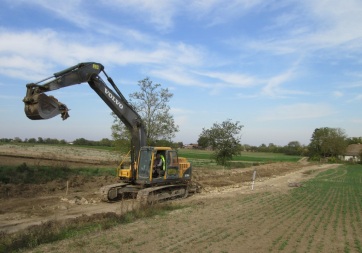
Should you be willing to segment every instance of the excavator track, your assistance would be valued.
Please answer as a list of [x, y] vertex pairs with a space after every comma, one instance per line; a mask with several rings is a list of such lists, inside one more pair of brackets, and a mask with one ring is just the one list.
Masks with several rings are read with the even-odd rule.
[[117, 200], [119, 196], [118, 192], [119, 190], [120, 189], [125, 187], [130, 184], [126, 183], [116, 183], [118, 184], [107, 185], [100, 188], [101, 200], [105, 202], [112, 202]]
[[187, 197], [188, 193], [188, 188], [186, 184], [182, 185], [169, 185], [154, 187], [146, 188], [139, 191], [137, 195], [137, 200], [141, 206], [144, 206], [150, 204], [154, 204], [163, 201], [171, 199], [179, 198], [183, 198]]
[[186, 198], [190, 194], [198, 193], [201, 192], [202, 186], [194, 182], [190, 182], [186, 184], [174, 185], [169, 185], [157, 186], [146, 188], [139, 188], [135, 186], [128, 183], [120, 183], [104, 186], [100, 190], [101, 196], [101, 200], [105, 202], [115, 202], [123, 199], [125, 193], [133, 194], [133, 196], [137, 195], [137, 201], [142, 205], [152, 204], [171, 199], [180, 198]]
[[192, 181], [188, 183], [188, 193], [191, 194], [197, 193], [201, 193], [202, 191], [203, 186], [199, 183], [194, 181]]

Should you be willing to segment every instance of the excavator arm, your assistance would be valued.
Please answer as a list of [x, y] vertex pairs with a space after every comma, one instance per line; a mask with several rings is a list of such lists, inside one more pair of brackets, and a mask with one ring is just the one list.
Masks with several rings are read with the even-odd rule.
[[[93, 77], [98, 75], [104, 68], [102, 65], [94, 63], [81, 63], [77, 65], [56, 73], [52, 76], [36, 83], [30, 83], [26, 85], [27, 89], [26, 95], [23, 101], [25, 104], [25, 112], [28, 118], [33, 120], [48, 119], [60, 114], [63, 120], [67, 119], [69, 116], [67, 106], [61, 103], [56, 99], [54, 97], [45, 95], [44, 93], [50, 91], [66, 87], [72, 85], [90, 81]], [[49, 79], [53, 80], [48, 81]]]
[[[34, 120], [49, 119], [60, 114], [63, 120], [67, 119], [69, 115], [67, 106], [52, 96], [48, 96], [44, 93], [69, 86], [87, 82], [90, 86], [109, 107], [120, 119], [131, 132], [131, 140], [132, 148], [131, 157], [132, 165], [137, 160], [140, 148], [146, 145], [146, 133], [141, 119], [139, 115], [127, 101], [113, 81], [104, 71], [104, 66], [98, 63], [89, 62], [79, 64], [56, 73], [51, 77], [47, 78], [36, 83], [30, 83], [26, 85], [27, 89], [26, 95], [23, 101], [25, 105], [25, 113], [28, 118]], [[99, 75], [102, 71], [115, 91], [109, 88]]]

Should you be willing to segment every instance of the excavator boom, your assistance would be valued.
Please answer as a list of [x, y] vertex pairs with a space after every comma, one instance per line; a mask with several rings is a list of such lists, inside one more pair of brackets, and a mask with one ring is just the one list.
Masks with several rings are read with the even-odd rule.
[[[27, 89], [26, 95], [23, 100], [25, 107], [25, 113], [28, 118], [34, 120], [38, 120], [49, 119], [60, 114], [63, 120], [67, 119], [69, 115], [67, 106], [52, 96], [48, 96], [44, 93], [69, 86], [87, 82], [90, 86], [120, 119], [131, 132], [131, 141], [132, 145], [131, 160], [132, 165], [136, 161], [141, 147], [146, 145], [146, 132], [139, 115], [126, 100], [113, 81], [105, 72], [102, 64], [91, 62], [84, 62], [76, 65], [56, 73], [52, 76], [36, 83], [30, 83], [26, 85]], [[100, 76], [100, 72], [103, 72], [109, 82], [115, 91], [114, 91], [107, 86]]]
[[[49, 119], [60, 114], [63, 120], [67, 119], [69, 116], [67, 106], [59, 102], [57, 99], [52, 96], [48, 96], [43, 93], [68, 86], [85, 82], [89, 82], [93, 77], [98, 75], [104, 68], [101, 64], [93, 63], [81, 63], [56, 73], [52, 76], [36, 83], [31, 83], [26, 85], [27, 89], [26, 95], [23, 101], [25, 104], [25, 113], [28, 118], [34, 120]], [[45, 83], [43, 83], [49, 79], [53, 79]]]

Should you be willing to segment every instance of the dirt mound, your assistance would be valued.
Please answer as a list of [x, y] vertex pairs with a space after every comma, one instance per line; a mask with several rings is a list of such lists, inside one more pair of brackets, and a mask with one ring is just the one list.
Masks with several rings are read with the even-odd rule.
[[0, 151], [1, 165], [14, 165], [19, 164], [20, 161], [25, 162], [30, 165], [37, 165], [39, 166], [50, 165], [54, 166], [59, 165], [71, 167], [81, 167], [85, 165], [94, 165], [98, 167], [103, 166], [117, 166], [119, 162], [122, 158], [120, 153], [100, 150], [97, 149], [74, 147], [70, 145], [66, 146], [36, 145], [23, 145], [5, 144], [0, 146]]
[[308, 165], [309, 164], [289, 163], [274, 163], [270, 164], [255, 166], [245, 169], [233, 169], [215, 170], [211, 170], [207, 168], [198, 168], [194, 170], [193, 175], [193, 179], [195, 180], [206, 189], [217, 187], [221, 187], [234, 185], [252, 181], [253, 173], [255, 169], [256, 173], [256, 180], [264, 180], [296, 171]]
[[21, 197], [24, 198], [33, 198], [55, 194], [66, 194], [72, 192], [83, 192], [88, 191], [91, 189], [97, 189], [103, 186], [108, 184], [112, 184], [117, 182], [117, 178], [109, 176], [99, 176], [95, 177], [76, 175], [78, 176], [72, 176], [66, 180], [60, 180], [62, 179], [55, 180], [41, 184], [6, 184], [0, 183], [0, 199], [15, 198]]

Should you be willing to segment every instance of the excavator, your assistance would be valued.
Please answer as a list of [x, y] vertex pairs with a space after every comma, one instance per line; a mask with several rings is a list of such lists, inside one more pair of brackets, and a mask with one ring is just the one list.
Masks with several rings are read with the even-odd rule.
[[[119, 166], [117, 170], [118, 183], [101, 187], [100, 192], [102, 200], [108, 202], [114, 202], [122, 199], [126, 196], [131, 196], [138, 199], [142, 205], [177, 198], [182, 198], [198, 190], [198, 186], [192, 182], [192, 167], [186, 158], [179, 157], [177, 151], [169, 147], [152, 147], [146, 145], [146, 130], [144, 125], [140, 116], [128, 102], [111, 78], [106, 73], [102, 64], [93, 62], [84, 62], [71, 67], [56, 73], [52, 76], [35, 83], [30, 83], [26, 85], [27, 90], [26, 95], [23, 100], [25, 107], [25, 113], [28, 118], [32, 120], [42, 120], [52, 118], [60, 114], [62, 119], [65, 120], [69, 117], [69, 110], [67, 106], [53, 97], [44, 93], [73, 85], [86, 83], [90, 86], [124, 124], [131, 134], [130, 166]], [[163, 157], [163, 162], [162, 173], [154, 174], [154, 161], [158, 155]], [[102, 72], [114, 89], [109, 88], [100, 75]]]

